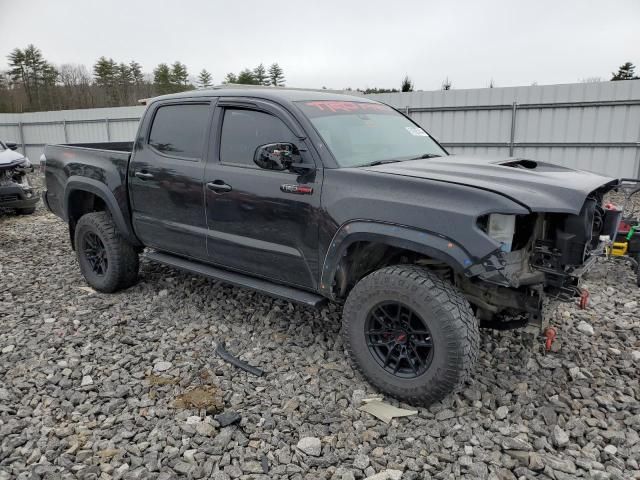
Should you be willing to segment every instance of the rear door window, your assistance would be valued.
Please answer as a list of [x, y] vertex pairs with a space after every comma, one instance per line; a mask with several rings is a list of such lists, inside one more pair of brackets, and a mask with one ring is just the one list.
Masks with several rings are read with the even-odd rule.
[[208, 104], [178, 104], [162, 106], [158, 108], [155, 114], [148, 141], [149, 145], [162, 154], [194, 160], [202, 159], [204, 143], [208, 125], [210, 108]]

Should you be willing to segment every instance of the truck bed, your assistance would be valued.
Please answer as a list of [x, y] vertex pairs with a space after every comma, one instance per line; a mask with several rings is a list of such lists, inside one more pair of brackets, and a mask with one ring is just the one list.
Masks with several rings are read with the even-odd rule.
[[84, 185], [88, 185], [93, 193], [98, 194], [108, 202], [113, 202], [112, 209], [122, 216], [122, 222], [127, 222], [129, 210], [127, 188], [127, 169], [133, 146], [133, 142], [104, 142], [102, 143], [87, 143], [47, 145], [44, 152], [47, 183], [47, 190], [43, 198], [48, 208], [54, 213], [66, 219], [69, 205], [73, 206], [82, 199], [68, 195], [75, 183], [80, 182]]
[[59, 144], [54, 147], [69, 147], [89, 149], [98, 150], [113, 151], [126, 152], [130, 153], [133, 148], [133, 142], [95, 142], [93, 143], [81, 143]]

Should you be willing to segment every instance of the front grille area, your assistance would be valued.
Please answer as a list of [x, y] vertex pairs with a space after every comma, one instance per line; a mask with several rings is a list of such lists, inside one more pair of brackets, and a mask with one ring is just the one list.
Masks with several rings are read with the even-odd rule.
[[19, 196], [16, 194], [8, 194], [4, 195], [0, 195], [0, 202], [8, 202], [15, 201], [19, 200]]

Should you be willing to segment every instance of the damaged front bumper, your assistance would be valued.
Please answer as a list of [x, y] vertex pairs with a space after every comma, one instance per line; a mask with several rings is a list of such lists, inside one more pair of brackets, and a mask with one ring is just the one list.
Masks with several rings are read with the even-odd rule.
[[[585, 296], [581, 285], [583, 276], [595, 265], [597, 258], [602, 256], [607, 246], [608, 232], [604, 233], [600, 225], [608, 223], [599, 197], [597, 206], [594, 199], [588, 199], [580, 215], [562, 214], [539, 214], [529, 217], [529, 232], [525, 236], [516, 234], [518, 249], [511, 251], [496, 250], [466, 270], [466, 276], [458, 280], [460, 288], [476, 310], [476, 314], [486, 327], [501, 329], [528, 327], [539, 332], [548, 327], [547, 310], [559, 302], [577, 301]], [[587, 215], [583, 212], [588, 206], [590, 210]], [[601, 210], [594, 214], [597, 207]]]
[[34, 190], [29, 183], [27, 178], [27, 174], [33, 172], [33, 168], [27, 159], [23, 159], [23, 161], [8, 165], [4, 165], [0, 167], [0, 208], [4, 208], [25, 209], [34, 207], [38, 202], [38, 198]]

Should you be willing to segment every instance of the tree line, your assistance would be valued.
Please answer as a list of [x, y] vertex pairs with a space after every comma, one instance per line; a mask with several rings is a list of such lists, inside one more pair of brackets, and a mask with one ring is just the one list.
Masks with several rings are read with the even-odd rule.
[[[141, 64], [134, 60], [124, 62], [103, 56], [97, 59], [90, 71], [83, 65], [69, 63], [56, 66], [46, 60], [41, 50], [32, 44], [23, 49], [15, 48], [8, 56], [8, 69], [0, 72], [0, 112], [20, 112], [122, 106], [136, 105], [139, 99], [200, 88], [212, 87], [215, 83], [212, 74], [204, 69], [195, 77], [191, 76], [185, 64], [179, 61], [158, 64], [150, 73], [145, 73]], [[253, 69], [244, 69], [238, 74], [228, 73], [222, 83], [286, 86], [284, 71], [276, 62], [267, 68], [262, 64]]]
[[[46, 60], [40, 50], [32, 44], [23, 49], [15, 48], [8, 56], [8, 69], [0, 72], [0, 112], [21, 112], [136, 105], [138, 100], [154, 96], [214, 86], [214, 78], [205, 68], [195, 77], [190, 75], [186, 65], [178, 61], [158, 64], [150, 73], [145, 73], [141, 65], [134, 60], [123, 62], [102, 56], [93, 64], [91, 72], [83, 65], [68, 63], [57, 66]], [[267, 67], [262, 63], [253, 68], [245, 68], [237, 73], [228, 72], [221, 83], [285, 87], [285, 73], [278, 63], [273, 63]], [[413, 82], [406, 74], [398, 89], [376, 88], [356, 89], [366, 94], [373, 93], [408, 92], [415, 90]], [[638, 79], [634, 64], [627, 62], [612, 74], [611, 81]], [[443, 90], [453, 89], [448, 76], [441, 86]], [[492, 79], [489, 88], [495, 86]]]

